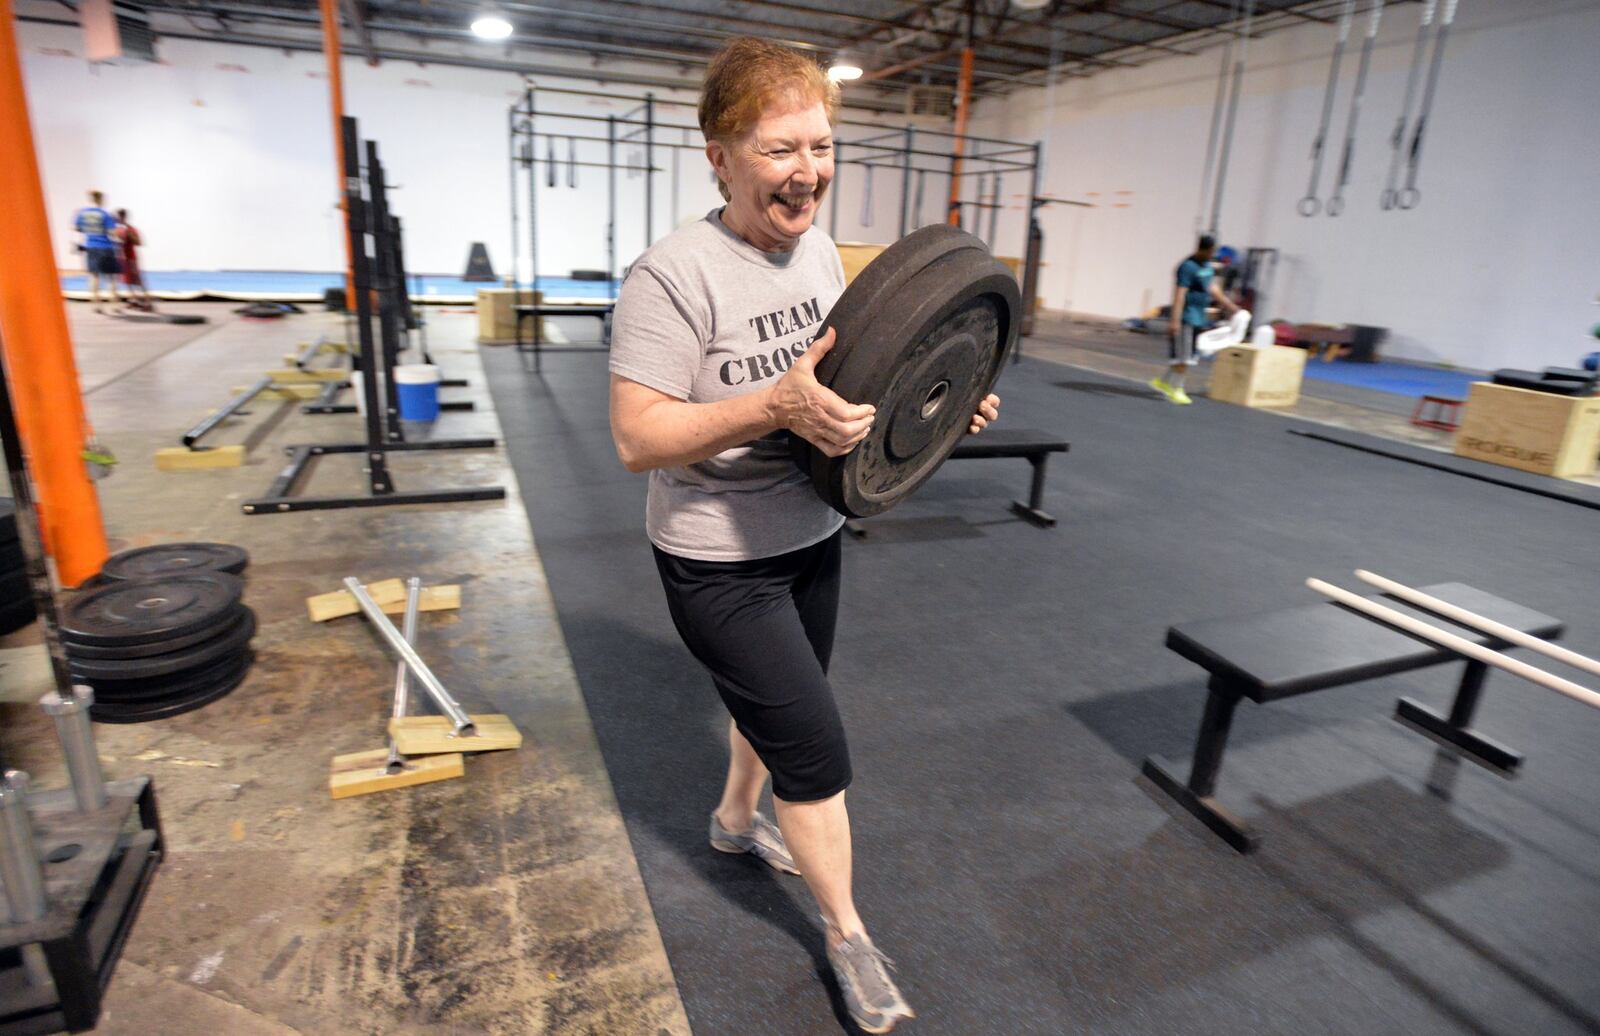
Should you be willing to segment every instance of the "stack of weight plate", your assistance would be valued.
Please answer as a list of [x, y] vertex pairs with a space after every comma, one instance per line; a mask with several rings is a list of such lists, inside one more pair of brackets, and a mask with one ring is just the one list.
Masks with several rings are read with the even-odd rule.
[[13, 501], [7, 498], [0, 498], [0, 635], [12, 632], [32, 622], [35, 617], [35, 609], [17, 531]]
[[249, 645], [256, 628], [255, 614], [242, 603], [243, 581], [236, 575], [249, 561], [243, 550], [229, 545], [184, 543], [142, 548], [112, 557], [101, 571], [101, 586], [74, 599], [62, 612], [62, 635], [74, 680], [91, 686], [96, 694], [91, 716], [102, 723], [132, 723], [160, 719], [196, 709], [228, 694], [243, 681], [254, 658]]

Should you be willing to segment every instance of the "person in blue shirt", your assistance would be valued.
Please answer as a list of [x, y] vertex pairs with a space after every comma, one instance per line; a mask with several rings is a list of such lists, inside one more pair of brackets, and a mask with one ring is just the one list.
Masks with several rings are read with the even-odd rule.
[[90, 295], [95, 312], [101, 312], [100, 293], [100, 279], [104, 278], [110, 301], [116, 302], [115, 279], [120, 270], [116, 243], [111, 236], [118, 226], [116, 218], [103, 207], [103, 194], [99, 191], [89, 191], [90, 205], [78, 210], [74, 219], [74, 230], [84, 235], [81, 247], [85, 253]]
[[1170, 321], [1170, 363], [1168, 372], [1148, 383], [1175, 404], [1186, 405], [1193, 402], [1184, 389], [1189, 367], [1198, 359], [1194, 339], [1212, 324], [1206, 310], [1214, 302], [1230, 316], [1240, 308], [1225, 295], [1212, 267], [1217, 245], [1213, 236], [1204, 234], [1198, 241], [1196, 251], [1177, 267]]

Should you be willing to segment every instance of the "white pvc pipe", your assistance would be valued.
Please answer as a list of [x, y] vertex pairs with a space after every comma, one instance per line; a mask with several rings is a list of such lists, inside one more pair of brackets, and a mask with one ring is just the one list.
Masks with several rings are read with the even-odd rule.
[[1305, 582], [1307, 586], [1355, 610], [1468, 658], [1496, 667], [1596, 708], [1600, 708], [1600, 693], [1478, 644], [1364, 597], [1312, 577]]
[[1570, 666], [1600, 675], [1600, 661], [1578, 653], [1522, 631], [1487, 618], [1366, 570], [1356, 570], [1355, 575], [1362, 580], [1386, 592], [1450, 619], [1492, 635], [1507, 642], [1539, 652]]

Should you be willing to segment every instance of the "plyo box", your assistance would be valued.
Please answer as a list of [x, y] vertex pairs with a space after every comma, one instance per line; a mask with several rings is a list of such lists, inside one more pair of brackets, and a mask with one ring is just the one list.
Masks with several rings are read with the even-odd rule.
[[[836, 247], [839, 253], [847, 284], [853, 281], [865, 267], [888, 247], [887, 245], [865, 243], [837, 242]], [[1020, 283], [1022, 276], [1022, 260], [1014, 257], [997, 256], [998, 260], [1007, 266]]]
[[1563, 479], [1594, 475], [1600, 450], [1600, 397], [1572, 397], [1486, 382], [1472, 383], [1454, 443], [1457, 455]]
[[1224, 348], [1216, 355], [1207, 393], [1209, 399], [1249, 407], [1286, 407], [1295, 404], [1299, 397], [1307, 355], [1303, 349], [1281, 346], [1255, 347], [1242, 345]]
[[[544, 300], [543, 292], [505, 288], [479, 288], [476, 294], [475, 308], [478, 320], [478, 340], [485, 343], [502, 344], [513, 342], [517, 338], [514, 305], [539, 304]], [[523, 326], [523, 339], [530, 342], [535, 331], [531, 321]], [[540, 331], [543, 338], [545, 330], [542, 326]]]

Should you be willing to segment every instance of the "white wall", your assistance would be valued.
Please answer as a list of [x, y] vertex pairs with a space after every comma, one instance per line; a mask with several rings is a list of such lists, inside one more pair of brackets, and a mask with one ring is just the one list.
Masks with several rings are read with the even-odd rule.
[[[1253, 42], [1219, 227], [1224, 243], [1276, 247], [1283, 253], [1268, 317], [1381, 325], [1391, 328], [1389, 355], [1477, 368], [1569, 364], [1594, 345], [1584, 334], [1600, 317], [1593, 303], [1600, 289], [1600, 60], [1600, 0], [1463, 0], [1447, 48], [1420, 173], [1421, 205], [1408, 212], [1381, 212], [1378, 205], [1421, 5], [1391, 5], [1384, 20], [1364, 100], [1346, 209], [1342, 217], [1299, 218], [1294, 209], [1310, 178], [1309, 158], [1334, 36], [1332, 27], [1306, 26]], [[1220, 50], [1196, 57], [1161, 60], [1143, 68], [1057, 83], [1048, 113], [1043, 90], [1027, 90], [975, 108], [973, 133], [1043, 138], [1047, 151], [1044, 193], [1097, 202], [1094, 210], [1051, 206], [1042, 213], [1046, 244], [1041, 293], [1049, 305], [1122, 318], [1169, 300], [1172, 269], [1191, 248]], [[1343, 138], [1362, 20], [1359, 16], [1338, 94], [1320, 194], [1329, 195]]]
[[[25, 76], [60, 266], [77, 268], [69, 217], [93, 186], [106, 190], [109, 208], [127, 207], [147, 242], [142, 258], [147, 269], [335, 270], [343, 266], [324, 61], [320, 54], [169, 39], [157, 44], [163, 63], [91, 67], [83, 58], [80, 34], [73, 28], [19, 24]], [[405, 223], [408, 265], [413, 272], [460, 273], [472, 241], [486, 242], [498, 274], [511, 273], [506, 109], [522, 91], [517, 73], [388, 60], [375, 69], [348, 55], [343, 64], [347, 113], [359, 118], [362, 137], [376, 140], [393, 185], [392, 206]], [[567, 188], [564, 166], [553, 190], [539, 168], [540, 267], [545, 275], [605, 266], [606, 178], [604, 169], [579, 169], [578, 189]], [[893, 241], [898, 227], [898, 175], [881, 169], [875, 174], [873, 227], [859, 225], [863, 176], [848, 171], [841, 182], [837, 236], [844, 240]], [[677, 210], [680, 223], [722, 204], [701, 151], [681, 151]], [[646, 246], [642, 179], [618, 174], [618, 264], [628, 263]], [[654, 231], [657, 239], [672, 228], [671, 150], [656, 151]], [[632, 102], [545, 94], [539, 108], [588, 115], [622, 114]], [[575, 119], [540, 119], [538, 129], [562, 135], [605, 137], [605, 124]], [[539, 84], [642, 96], [644, 88], [540, 77]], [[657, 121], [694, 126], [693, 108], [659, 108]], [[606, 144], [578, 142], [579, 161], [604, 162]], [[656, 89], [657, 98], [693, 101], [693, 95]], [[928, 180], [928, 212], [935, 212], [936, 179]], [[683, 140], [682, 132], [663, 129], [657, 140]], [[562, 139], [556, 153], [563, 163], [568, 151]]]

